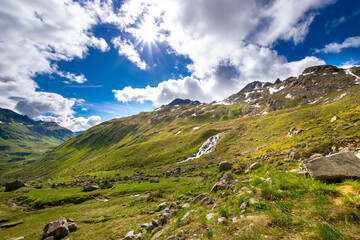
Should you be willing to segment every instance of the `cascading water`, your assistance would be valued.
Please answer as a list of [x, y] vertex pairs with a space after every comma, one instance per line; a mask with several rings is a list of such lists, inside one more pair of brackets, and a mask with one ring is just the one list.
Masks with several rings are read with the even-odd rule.
[[220, 138], [225, 132], [221, 132], [211, 137], [204, 142], [199, 149], [195, 156], [191, 157], [176, 163], [179, 164], [184, 163], [200, 157], [211, 152], [213, 148], [217, 143]]

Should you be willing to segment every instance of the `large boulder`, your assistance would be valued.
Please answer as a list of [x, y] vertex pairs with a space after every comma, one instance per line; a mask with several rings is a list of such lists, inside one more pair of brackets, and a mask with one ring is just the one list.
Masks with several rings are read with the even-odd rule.
[[61, 217], [56, 220], [47, 224], [44, 229], [43, 238], [44, 239], [48, 238], [48, 237], [52, 236], [56, 239], [60, 239], [64, 237], [69, 233], [69, 229], [67, 220], [63, 217]]
[[350, 152], [342, 152], [327, 156], [322, 156], [305, 160], [299, 165], [299, 174], [305, 175], [309, 175], [313, 178], [318, 180], [333, 181], [339, 180], [351, 177], [360, 178], [360, 160], [354, 153]]
[[13, 191], [25, 186], [26, 185], [22, 182], [18, 180], [11, 182], [5, 184], [5, 190], [6, 192], [11, 191]]

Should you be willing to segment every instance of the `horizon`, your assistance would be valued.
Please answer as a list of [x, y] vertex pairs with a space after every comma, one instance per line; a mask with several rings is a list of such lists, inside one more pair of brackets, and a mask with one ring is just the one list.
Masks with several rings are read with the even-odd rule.
[[1, 43], [0, 62], [0, 107], [12, 110], [37, 120], [52, 121], [75, 132], [83, 131], [102, 122], [115, 118], [129, 116], [152, 110], [177, 98], [195, 100], [202, 102], [220, 101], [239, 91], [247, 84], [254, 81], [273, 82], [278, 78], [283, 81], [288, 77], [299, 75], [306, 67], [327, 64], [345, 68], [360, 64], [360, 29], [357, 25], [360, 19], [360, 2], [353, 0], [341, 1], [329, 0], [301, 1], [303, 2], [277, 0], [269, 1], [183, 1], [179, 0], [123, 1], [103, 1], [41, 0], [31, 1], [21, 0], [14, 2], [4, 0], [0, 12]]

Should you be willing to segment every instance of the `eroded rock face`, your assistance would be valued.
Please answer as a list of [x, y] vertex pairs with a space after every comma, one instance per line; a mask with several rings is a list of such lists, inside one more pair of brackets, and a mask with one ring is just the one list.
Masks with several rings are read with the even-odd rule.
[[298, 173], [304, 175], [309, 175], [313, 178], [318, 180], [331, 181], [335, 181], [351, 177], [360, 178], [360, 160], [354, 153], [350, 152], [342, 152], [327, 156], [322, 156], [306, 160], [299, 164], [300, 172]]

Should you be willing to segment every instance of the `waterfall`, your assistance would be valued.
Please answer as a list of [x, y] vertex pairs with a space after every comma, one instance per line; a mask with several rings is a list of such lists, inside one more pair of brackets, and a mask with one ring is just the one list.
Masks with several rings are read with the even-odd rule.
[[204, 142], [199, 149], [195, 156], [191, 157], [176, 163], [179, 164], [184, 163], [200, 157], [211, 152], [217, 143], [220, 138], [225, 132], [221, 132], [211, 137]]

